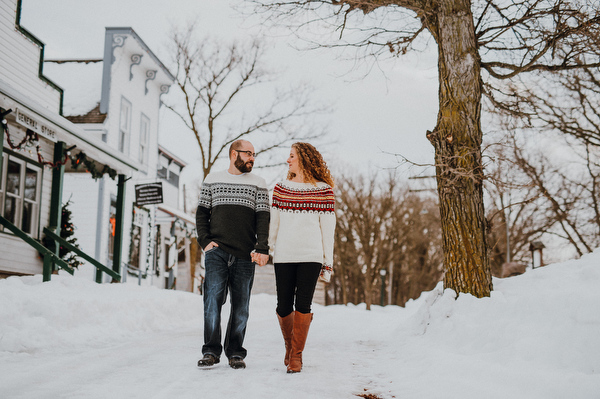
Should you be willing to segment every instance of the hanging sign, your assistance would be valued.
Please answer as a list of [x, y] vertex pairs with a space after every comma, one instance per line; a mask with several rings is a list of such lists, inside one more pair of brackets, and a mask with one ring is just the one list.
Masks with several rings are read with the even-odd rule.
[[19, 124], [35, 132], [39, 135], [45, 137], [53, 142], [57, 142], [56, 131], [51, 125], [42, 120], [38, 117], [34, 117], [29, 114], [23, 112], [17, 108], [15, 113], [16, 121]]
[[156, 183], [141, 184], [135, 185], [135, 189], [136, 205], [140, 206], [143, 205], [159, 204], [163, 203], [163, 197], [162, 182]]

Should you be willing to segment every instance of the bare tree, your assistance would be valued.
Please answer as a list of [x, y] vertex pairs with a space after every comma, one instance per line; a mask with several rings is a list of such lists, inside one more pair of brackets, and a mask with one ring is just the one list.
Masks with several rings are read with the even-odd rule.
[[[544, 231], [540, 231], [537, 235], [546, 231], [566, 241], [580, 255], [588, 252], [597, 245], [600, 231], [598, 207], [598, 163], [594, 161], [600, 150], [600, 69], [586, 66], [574, 69], [541, 71], [519, 76], [508, 84], [505, 93], [501, 94], [502, 100], [494, 110], [500, 118], [500, 125], [511, 139], [512, 162], [505, 170], [517, 170], [528, 179], [529, 187], [533, 189], [529, 209], [535, 204], [540, 226], [546, 226]], [[526, 150], [527, 137], [552, 138], [553, 145], [562, 143], [561, 157], [550, 157], [538, 150]], [[588, 46], [597, 54], [600, 41], [600, 24], [597, 20], [591, 29], [586, 30]], [[584, 59], [575, 59], [576, 64], [584, 64]], [[515, 142], [515, 136], [521, 136], [521, 143]]]
[[[514, 150], [515, 164], [525, 173], [535, 186], [539, 196], [544, 199], [544, 207], [545, 215], [539, 215], [552, 221], [553, 229], [549, 229], [548, 233], [556, 235], [569, 243], [579, 256], [593, 251], [600, 242], [600, 220], [598, 190], [600, 181], [598, 177], [600, 170], [599, 165], [590, 154], [590, 148], [588, 144], [578, 162], [573, 159], [566, 162], [562, 162], [539, 155], [538, 162], [532, 162], [522, 149], [515, 146]], [[575, 148], [570, 148], [574, 155], [576, 155]], [[568, 164], [568, 168], [563, 167]]]
[[[426, 31], [437, 45], [439, 84], [439, 112], [436, 126], [426, 135], [435, 149], [435, 160], [444, 250], [444, 286], [458, 292], [470, 293], [478, 297], [489, 296], [492, 287], [483, 199], [482, 131], [481, 124], [482, 96], [486, 95], [491, 105], [498, 106], [506, 96], [506, 81], [524, 73], [600, 67], [598, 44], [595, 40], [600, 20], [600, 13], [592, 0], [310, 0], [289, 0], [285, 1], [252, 1], [279, 15], [313, 15], [309, 20], [328, 23], [349, 40], [336, 43], [366, 50], [366, 54], [389, 54], [400, 55], [414, 48]], [[373, 17], [358, 19], [356, 14]]]
[[527, 264], [530, 257], [529, 245], [532, 241], [540, 239], [542, 235], [552, 227], [555, 221], [545, 217], [545, 206], [536, 187], [515, 163], [512, 155], [516, 142], [508, 139], [504, 145], [497, 145], [490, 153], [494, 160], [486, 166], [486, 192], [489, 198], [487, 210], [488, 230], [488, 240], [490, 247], [490, 261], [492, 274], [497, 277], [501, 277], [503, 264], [507, 262], [516, 262], [522, 264]]
[[336, 229], [335, 274], [330, 289], [333, 293], [335, 303], [366, 303], [367, 309], [380, 297], [387, 296], [383, 290], [382, 278], [381, 271], [392, 272], [392, 284], [385, 289], [393, 293], [393, 303], [403, 305], [408, 299], [418, 297], [423, 290], [432, 289], [442, 276], [441, 263], [441, 237], [439, 213], [435, 202], [410, 193], [400, 187], [394, 175], [390, 175], [384, 180], [378, 179], [375, 173], [367, 177], [363, 175], [351, 177], [347, 176], [337, 180], [337, 212], [338, 216]]
[[[376, 177], [372, 177], [368, 179], [363, 176], [352, 179], [338, 179], [338, 226], [340, 238], [345, 238], [347, 245], [342, 244], [336, 251], [341, 258], [336, 264], [357, 265], [354, 269], [354, 286], [362, 288], [361, 296], [364, 300], [368, 310], [372, 305], [373, 292], [377, 287], [379, 271], [383, 265], [384, 269], [392, 260], [394, 246], [397, 242], [397, 237], [392, 237], [393, 232], [391, 228], [396, 205], [394, 199], [397, 189], [395, 182], [390, 180], [383, 190], [379, 190]], [[345, 253], [346, 245], [350, 251]], [[347, 258], [354, 255], [354, 259]], [[359, 276], [362, 281], [357, 281]]]
[[[490, 224], [489, 236], [491, 245], [492, 267], [495, 275], [499, 275], [500, 267], [507, 259], [523, 263], [530, 258], [527, 245], [534, 240], [550, 241], [555, 245], [565, 243], [579, 255], [590, 252], [600, 244], [600, 198], [598, 194], [600, 179], [600, 165], [597, 159], [600, 148], [591, 145], [559, 132], [526, 130], [511, 133], [502, 151], [495, 151], [495, 160], [487, 174], [486, 190], [492, 201], [487, 213]], [[541, 136], [554, 144], [555, 150], [550, 146], [540, 146]], [[508, 123], [515, 119], [506, 119], [506, 129], [512, 127]]]
[[527, 120], [529, 126], [536, 126], [538, 130], [555, 131], [570, 135], [584, 144], [600, 147], [600, 69], [585, 68], [571, 73], [561, 73], [553, 74], [553, 82], [548, 79], [543, 83], [538, 79], [535, 85], [530, 85], [526, 91], [516, 92], [514, 98], [520, 101], [519, 107], [528, 109]]
[[394, 303], [398, 305], [404, 305], [407, 300], [418, 298], [423, 291], [431, 290], [443, 277], [443, 261], [441, 224], [438, 204], [432, 197], [406, 193], [401, 196], [402, 202], [395, 219], [394, 229], [400, 238], [396, 249], [393, 264], [393, 279], [391, 289], [394, 294]]
[[[553, 131], [569, 135], [585, 145], [600, 146], [600, 68], [581, 67], [581, 69], [543, 73], [536, 73], [516, 79], [507, 86], [506, 94], [500, 106], [495, 109], [495, 113], [518, 119], [514, 120], [504, 120], [503, 127], [512, 129], [524, 129], [549, 132]], [[600, 42], [600, 30], [596, 30], [595, 42]], [[600, 25], [600, 20], [595, 24]]]
[[225, 44], [213, 39], [196, 37], [196, 27], [192, 24], [182, 30], [174, 29], [171, 38], [177, 86], [180, 90], [180, 99], [165, 105], [176, 114], [194, 134], [200, 150], [204, 177], [208, 174], [219, 157], [226, 155], [228, 146], [234, 141], [242, 138], [258, 142], [257, 153], [263, 154], [298, 140], [309, 140], [323, 134], [323, 129], [312, 126], [307, 117], [326, 110], [310, 97], [309, 87], [298, 87], [272, 92], [274, 73], [266, 71], [263, 67], [265, 55], [261, 41]]

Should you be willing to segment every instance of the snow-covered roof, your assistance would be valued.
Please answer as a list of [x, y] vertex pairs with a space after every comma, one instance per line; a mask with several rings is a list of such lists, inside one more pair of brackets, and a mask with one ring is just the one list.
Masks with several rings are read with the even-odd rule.
[[97, 106], [101, 99], [103, 61], [99, 60], [45, 60], [43, 69], [44, 75], [53, 81], [64, 90], [63, 105], [63, 114], [66, 116], [73, 116], [86, 115]]
[[163, 154], [172, 160], [176, 163], [182, 168], [187, 166], [187, 162], [175, 155], [170, 151], [164, 147], [165, 146], [159, 144], [158, 148], [159, 152], [159, 153]]
[[0, 97], [7, 108], [20, 109], [51, 124], [50, 126], [55, 131], [57, 140], [66, 142], [68, 146], [72, 145], [76, 145], [79, 150], [84, 150], [86, 154], [93, 159], [105, 164], [109, 165], [120, 173], [126, 174], [138, 170], [138, 165], [130, 160], [127, 156], [115, 150], [99, 139], [85, 133], [83, 129], [60, 115], [49, 110], [39, 103], [23, 94], [21, 90], [12, 86], [0, 79]]

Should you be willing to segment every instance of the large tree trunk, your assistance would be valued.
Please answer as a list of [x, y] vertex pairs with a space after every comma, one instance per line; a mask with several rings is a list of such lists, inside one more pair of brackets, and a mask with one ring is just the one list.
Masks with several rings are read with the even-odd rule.
[[482, 188], [483, 170], [481, 155], [482, 132], [480, 123], [481, 105], [480, 59], [477, 50], [470, 0], [440, 0], [438, 12], [427, 23], [438, 45], [439, 55], [439, 112], [437, 125], [433, 133], [427, 134], [435, 149], [436, 171], [441, 214], [444, 255], [444, 287], [453, 289], [458, 293], [469, 293], [477, 297], [489, 296], [492, 288], [491, 273], [487, 252], [485, 219]]

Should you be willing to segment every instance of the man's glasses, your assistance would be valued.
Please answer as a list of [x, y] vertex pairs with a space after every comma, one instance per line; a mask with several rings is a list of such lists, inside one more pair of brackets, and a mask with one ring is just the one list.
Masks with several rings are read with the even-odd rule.
[[237, 151], [239, 153], [244, 153], [249, 157], [257, 158], [256, 157], [257, 154], [252, 152], [253, 151], [245, 150], [234, 150]]

